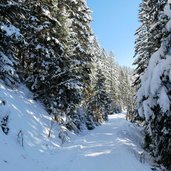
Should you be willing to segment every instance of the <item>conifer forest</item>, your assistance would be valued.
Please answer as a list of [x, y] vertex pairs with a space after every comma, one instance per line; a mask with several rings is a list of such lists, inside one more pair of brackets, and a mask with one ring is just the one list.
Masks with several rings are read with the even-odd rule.
[[[109, 51], [102, 47], [92, 28], [92, 12], [88, 5], [86, 0], [0, 0], [0, 171], [17, 171], [21, 169], [25, 171], [78, 171], [148, 171], [152, 170], [159, 171], [170, 171], [171, 167], [171, 0], [141, 0], [138, 11], [139, 28], [135, 31], [135, 47], [133, 67], [121, 66], [117, 61], [114, 52]], [[91, 148], [85, 154], [78, 150]], [[94, 156], [103, 156], [105, 153], [106, 157], [101, 160]], [[128, 162], [128, 167], [124, 166], [124, 160]], [[122, 162], [121, 166], [112, 164]], [[113, 157], [115, 152], [118, 157]], [[42, 153], [46, 158], [41, 158]], [[106, 155], [112, 154], [110, 158]], [[103, 146], [103, 150], [98, 148]]]

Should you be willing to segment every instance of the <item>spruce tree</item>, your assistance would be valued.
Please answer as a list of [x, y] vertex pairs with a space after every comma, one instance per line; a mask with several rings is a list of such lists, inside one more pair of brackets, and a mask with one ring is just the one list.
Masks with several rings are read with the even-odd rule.
[[148, 63], [152, 54], [160, 47], [160, 41], [163, 36], [164, 36], [163, 33], [162, 29], [164, 24], [166, 23], [167, 19], [165, 18], [159, 21], [159, 18], [160, 12], [163, 8], [166, 3], [167, 0], [161, 0], [163, 1], [157, 0], [143, 0], [141, 4], [140, 3], [139, 18], [140, 23], [141, 21], [141, 26], [137, 29], [136, 34], [137, 38], [135, 42], [135, 53], [134, 57], [136, 57], [135, 62], [134, 60], [134, 65], [136, 65], [135, 73], [136, 79], [135, 78], [134, 84], [137, 88], [137, 90], [140, 86], [141, 82], [141, 77], [143, 74], [148, 65]]
[[23, 4], [21, 2], [7, 1], [3, 0], [5, 1], [1, 1], [0, 6], [0, 79], [4, 80], [4, 82], [8, 85], [12, 87], [17, 83], [19, 82], [19, 77], [16, 71], [16, 67], [19, 63], [18, 58], [19, 53], [20, 55], [19, 49], [23, 49], [25, 45], [24, 46], [23, 36], [21, 30], [19, 26], [19, 20], [21, 25], [25, 20], [23, 16], [25, 15], [25, 7], [21, 5]]
[[62, 75], [60, 84], [61, 90], [59, 94], [60, 98], [62, 102], [64, 112], [66, 115], [66, 119], [65, 123], [68, 129], [72, 129], [77, 133], [81, 128], [82, 121], [82, 117], [78, 111], [84, 102], [90, 85], [90, 77], [92, 65], [92, 57], [90, 48], [91, 46], [91, 34], [90, 23], [91, 19], [90, 16], [90, 12], [86, 4], [86, 2], [82, 1], [61, 1], [61, 7], [63, 7], [63, 11], [67, 14], [66, 24], [68, 28], [68, 32], [66, 46], [65, 57], [64, 64], [62, 70]]
[[97, 81], [94, 88], [93, 89], [93, 93], [91, 98], [89, 102], [87, 112], [88, 112], [88, 116], [93, 119], [93, 122], [97, 125], [101, 124], [103, 121], [107, 121], [108, 119], [110, 100], [107, 93], [105, 85], [105, 78], [100, 68], [98, 68], [96, 72], [96, 77]]
[[151, 154], [155, 157], [158, 163], [163, 163], [166, 167], [171, 168], [171, 153], [170, 149], [171, 145], [170, 139], [171, 135], [171, 131], [169, 126], [171, 122], [170, 101], [171, 97], [170, 96], [170, 90], [171, 92], [170, 85], [170, 58], [171, 60], [170, 53], [171, 29], [170, 22], [171, 12], [169, 0], [164, 8], [162, 4], [167, 2], [161, 1], [154, 5], [159, 6], [161, 5], [162, 8], [158, 8], [159, 11], [157, 13], [159, 14], [157, 24], [162, 23], [162, 34], [160, 37], [160, 44], [158, 50], [152, 53], [150, 57], [149, 63], [141, 79], [141, 83], [137, 93], [138, 110], [139, 116], [143, 117], [146, 123], [145, 128], [145, 147], [150, 150]]

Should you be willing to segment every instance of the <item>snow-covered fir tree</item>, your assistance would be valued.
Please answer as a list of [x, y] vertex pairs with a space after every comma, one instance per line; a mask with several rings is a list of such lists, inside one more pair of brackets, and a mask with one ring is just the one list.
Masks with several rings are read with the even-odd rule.
[[63, 66], [61, 69], [61, 73], [59, 81], [59, 92], [58, 96], [59, 102], [58, 101], [59, 111], [64, 112], [66, 116], [66, 120], [64, 122], [68, 129], [72, 129], [77, 133], [81, 128], [82, 122], [82, 117], [77, 110], [82, 106], [86, 97], [86, 91], [88, 88], [90, 83], [91, 65], [92, 57], [90, 52], [91, 36], [92, 33], [89, 25], [91, 20], [90, 13], [85, 1], [59, 1], [59, 8], [62, 8], [63, 14], [65, 17], [65, 25], [67, 29], [67, 42], [64, 42], [65, 48]]
[[163, 1], [155, 0], [143, 0], [141, 4], [140, 3], [139, 18], [140, 23], [141, 21], [141, 26], [137, 29], [136, 34], [137, 38], [135, 42], [135, 56], [136, 58], [134, 62], [134, 65], [136, 65], [135, 74], [136, 78], [134, 82], [135, 86], [139, 88], [141, 80], [140, 79], [148, 65], [149, 60], [151, 56], [160, 46], [160, 41], [163, 36], [164, 36], [162, 30], [164, 24], [165, 24], [167, 20], [168, 19], [163, 16], [160, 17], [164, 17], [159, 19], [160, 12], [163, 8], [166, 3], [167, 0], [161, 0]]
[[[22, 65], [22, 71], [25, 71], [20, 74], [23, 80], [26, 84], [34, 93], [34, 97], [41, 100], [47, 108], [50, 114], [55, 115], [59, 112], [55, 109], [57, 105], [57, 100], [58, 89], [57, 85], [58, 83], [56, 77], [61, 71], [61, 63], [63, 55], [63, 46], [60, 42], [59, 38], [60, 32], [59, 30], [63, 30], [58, 28], [62, 27], [58, 19], [60, 19], [60, 16], [57, 10], [57, 1], [39, 1], [29, 1], [24, 3], [31, 11], [28, 17], [29, 20], [26, 26], [27, 28], [25, 35], [25, 42], [27, 43], [27, 47], [23, 50], [23, 54], [20, 58]], [[63, 39], [66, 37], [61, 33], [63, 35]]]
[[[92, 118], [94, 123], [97, 125], [103, 123], [101, 122], [106, 121], [108, 120], [108, 116], [110, 109], [110, 104], [111, 102], [108, 94], [107, 93], [105, 83], [105, 79], [104, 74], [103, 74], [101, 69], [99, 68], [97, 68], [96, 75], [97, 73], [96, 78], [97, 80], [95, 85], [93, 89], [93, 93], [91, 97], [91, 99], [89, 99], [88, 107], [87, 109], [88, 117]], [[89, 125], [88, 126], [89, 128]]]
[[[171, 2], [169, 1], [166, 3], [166, 1], [158, 1], [155, 5], [158, 11], [157, 21], [153, 24], [164, 23], [161, 28], [162, 32], [159, 37], [160, 39], [158, 49], [154, 49], [157, 51], [151, 53], [147, 68], [141, 77], [140, 83], [140, 87], [137, 92], [138, 112], [139, 116], [145, 119], [146, 124], [145, 125], [145, 134], [146, 132], [145, 141], [145, 147], [150, 150], [151, 154], [155, 157], [158, 163], [163, 163], [166, 167], [171, 168], [171, 144], [170, 140], [171, 136], [171, 130], [169, 125], [171, 124], [170, 94], [171, 90], [170, 88], [171, 84], [170, 74], [171, 72], [170, 67], [171, 69], [171, 48], [170, 44], [171, 40]], [[165, 4], [167, 5], [163, 6], [163, 3]], [[162, 8], [157, 8], [159, 6]]]
[[0, 79], [1, 79], [8, 85], [13, 87], [18, 81], [19, 83], [19, 78], [17, 73], [15, 69], [15, 67], [17, 64], [17, 57], [19, 53], [18, 48], [24, 48], [21, 31], [17, 26], [20, 23], [17, 20], [23, 21], [22, 16], [24, 12], [24, 7], [21, 6], [21, 3], [12, 1], [4, 1], [0, 3]]
[[133, 78], [132, 80], [133, 76], [133, 70], [128, 67], [121, 67], [119, 68], [119, 72], [118, 83], [119, 81], [118, 90], [118, 100], [120, 103], [121, 108], [123, 111], [123, 109], [127, 111], [133, 112], [134, 110], [135, 100], [134, 95], [135, 97], [135, 90], [133, 86], [132, 88]]
[[112, 101], [111, 108], [112, 112], [118, 113], [121, 112], [121, 108], [119, 100], [119, 67], [117, 63], [116, 62], [115, 57], [113, 53], [114, 52], [110, 52], [107, 56], [105, 64], [106, 66], [106, 75], [108, 91], [110, 95]]

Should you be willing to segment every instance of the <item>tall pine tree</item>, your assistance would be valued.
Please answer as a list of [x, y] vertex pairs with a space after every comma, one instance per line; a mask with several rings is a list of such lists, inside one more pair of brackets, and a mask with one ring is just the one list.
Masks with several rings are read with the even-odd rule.
[[159, 26], [160, 30], [155, 30], [158, 28], [155, 26], [154, 34], [159, 31], [160, 31], [159, 38], [157, 42], [157, 46], [154, 45], [155, 50], [151, 51], [151, 55], [150, 56], [147, 68], [142, 74], [140, 81], [140, 87], [137, 92], [138, 112], [140, 116], [144, 118], [146, 123], [145, 126], [145, 147], [150, 150], [151, 154], [155, 157], [157, 162], [162, 163], [169, 168], [171, 167], [171, 144], [170, 140], [171, 136], [171, 130], [169, 125], [171, 124], [170, 93], [171, 92], [170, 85], [171, 85], [170, 80], [170, 76], [171, 70], [170, 72], [171, 60], [170, 54], [171, 46], [170, 48], [171, 36], [171, 26], [170, 22], [171, 18], [171, 6], [170, 2], [162, 1], [158, 1], [154, 5], [156, 9], [151, 15], [155, 15], [153, 13], [157, 13], [156, 20], [154, 24]]

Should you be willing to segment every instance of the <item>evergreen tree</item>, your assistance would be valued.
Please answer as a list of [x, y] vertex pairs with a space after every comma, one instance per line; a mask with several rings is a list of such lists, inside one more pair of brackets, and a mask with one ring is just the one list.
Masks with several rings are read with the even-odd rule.
[[97, 81], [94, 88], [93, 89], [93, 94], [89, 102], [87, 111], [90, 118], [92, 118], [93, 122], [97, 125], [101, 124], [103, 121], [107, 121], [108, 119], [110, 100], [107, 93], [105, 85], [105, 78], [100, 68], [98, 68], [96, 74], [97, 74], [96, 77]]
[[119, 85], [119, 99], [121, 104], [121, 108], [128, 111], [128, 107], [129, 109], [129, 110], [133, 111], [134, 105], [133, 107], [134, 103], [134, 99], [135, 91], [133, 87], [132, 86], [132, 81], [134, 80], [130, 79], [133, 77], [133, 72], [130, 68], [126, 67], [120, 67], [119, 72], [119, 79], [118, 77]]
[[[60, 42], [59, 37], [60, 32], [59, 31], [59, 27], [62, 27], [56, 17], [58, 15], [57, 10], [57, 1], [44, 1], [41, 0], [37, 1], [31, 1], [25, 2], [31, 12], [28, 17], [28, 22], [26, 26], [25, 39], [26, 44], [27, 42], [27, 47], [23, 50], [23, 54], [20, 58], [22, 69], [23, 72], [19, 72], [22, 79], [26, 84], [34, 93], [34, 97], [41, 100], [45, 105], [50, 114], [57, 115], [58, 113], [56, 109], [57, 104], [57, 100], [56, 100], [58, 92], [59, 92], [57, 87], [58, 81], [56, 77], [61, 71], [61, 64], [63, 53], [63, 46]], [[18, 69], [21, 71], [21, 68]]]
[[108, 88], [109, 92], [112, 102], [112, 107], [111, 112], [113, 112], [117, 113], [121, 112], [120, 108], [119, 95], [119, 68], [115, 60], [115, 58], [113, 52], [110, 52], [108, 55], [107, 59], [106, 60], [107, 72], [108, 84]]
[[23, 18], [25, 9], [20, 2], [8, 1], [3, 0], [0, 4], [0, 79], [4, 80], [6, 84], [13, 87], [18, 81], [19, 83], [19, 78], [15, 68], [18, 62], [17, 58], [20, 52], [19, 51], [20, 48], [24, 48], [23, 37], [23, 36], [19, 27], [18, 28], [19, 22], [18, 23], [19, 19], [21, 23], [25, 20]]
[[163, 33], [162, 29], [164, 24], [166, 23], [167, 19], [163, 16], [162, 20], [159, 20], [160, 11], [161, 11], [166, 3], [167, 0], [143, 0], [141, 4], [140, 3], [139, 18], [141, 25], [137, 30], [136, 34], [137, 38], [135, 42], [135, 54], [136, 60], [134, 61], [134, 65], [136, 65], [135, 73], [136, 79], [135, 78], [134, 84], [137, 88], [137, 90], [140, 86], [141, 79], [140, 79], [148, 65], [149, 60], [151, 56], [160, 46], [160, 42], [163, 36], [164, 36]]
[[[171, 122], [170, 101], [171, 97], [170, 96], [170, 64], [171, 66], [170, 58], [171, 60], [170, 54], [171, 46], [170, 48], [171, 36], [171, 27], [170, 23], [171, 15], [170, 3], [169, 0], [165, 7], [157, 9], [160, 11], [156, 12], [159, 14], [157, 23], [166, 23], [162, 28], [162, 34], [160, 37], [160, 45], [157, 51], [155, 53], [154, 51], [150, 57], [149, 63], [141, 79], [141, 83], [137, 93], [138, 111], [139, 115], [144, 118], [146, 122], [145, 129], [146, 136], [145, 137], [145, 147], [150, 150], [152, 155], [155, 157], [157, 162], [162, 163], [169, 168], [171, 165], [171, 152], [170, 150], [171, 144], [170, 140], [171, 136], [171, 131], [169, 126]], [[156, 6], [163, 4], [166, 1], [161, 1], [156, 4]]]
[[91, 34], [90, 23], [91, 19], [90, 16], [90, 12], [84, 1], [61, 1], [60, 4], [63, 9], [63, 13], [67, 16], [65, 23], [68, 29], [67, 42], [65, 42], [66, 47], [64, 55], [65, 55], [63, 64], [62, 71], [61, 79], [59, 85], [60, 85], [58, 97], [60, 101], [60, 106], [59, 110], [63, 110], [66, 115], [65, 123], [68, 128], [73, 130], [77, 132], [81, 129], [82, 119], [78, 110], [84, 102], [90, 85], [90, 77], [92, 64], [92, 57], [90, 48], [91, 46]]

